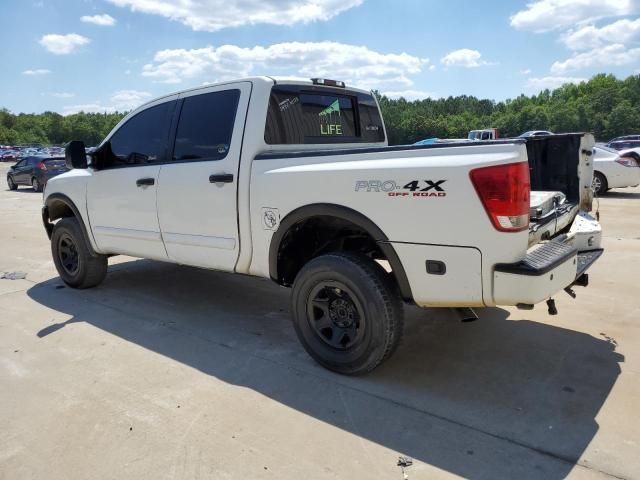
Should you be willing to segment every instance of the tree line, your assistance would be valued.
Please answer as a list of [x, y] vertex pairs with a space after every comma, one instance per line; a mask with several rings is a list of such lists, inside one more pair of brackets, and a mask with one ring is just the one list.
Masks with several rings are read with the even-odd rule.
[[633, 75], [621, 81], [612, 75], [600, 74], [581, 84], [568, 84], [553, 90], [545, 90], [536, 95], [529, 96], [521, 95], [516, 98], [498, 102], [466, 95], [453, 97], [412, 101], [390, 99], [384, 96], [379, 97], [390, 144], [406, 144], [427, 138], [465, 138], [471, 129], [498, 128], [502, 137], [513, 137], [530, 130], [549, 130], [555, 133], [578, 132], [591, 132], [600, 141], [627, 134], [640, 133], [640, 75]]
[[[498, 128], [503, 137], [513, 137], [529, 130], [550, 130], [556, 133], [589, 131], [602, 141], [621, 135], [640, 132], [640, 75], [634, 75], [622, 80], [612, 75], [600, 74], [581, 84], [568, 84], [553, 90], [545, 90], [533, 96], [522, 95], [516, 98], [498, 102], [464, 95], [454, 97], [408, 101], [402, 98], [393, 99], [377, 94], [387, 129], [390, 145], [409, 144], [425, 138], [465, 138], [471, 129]], [[0, 144], [62, 144], [72, 140], [82, 140], [87, 145], [97, 145], [126, 113], [80, 113], [64, 116], [50, 111], [39, 114], [14, 114], [3, 108], [0, 112]]]

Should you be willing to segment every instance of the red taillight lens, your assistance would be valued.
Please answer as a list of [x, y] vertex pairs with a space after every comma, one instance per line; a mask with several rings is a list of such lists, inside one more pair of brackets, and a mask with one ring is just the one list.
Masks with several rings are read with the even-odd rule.
[[36, 166], [36, 168], [42, 171], [46, 171], [47, 169], [45, 164], [43, 163], [45, 162], [39, 162]]
[[528, 163], [522, 162], [513, 164], [500, 165], [475, 169], [470, 172], [470, 178], [485, 209], [495, 228], [500, 231], [509, 232], [515, 232], [526, 230], [529, 224], [530, 196], [530, 180]]

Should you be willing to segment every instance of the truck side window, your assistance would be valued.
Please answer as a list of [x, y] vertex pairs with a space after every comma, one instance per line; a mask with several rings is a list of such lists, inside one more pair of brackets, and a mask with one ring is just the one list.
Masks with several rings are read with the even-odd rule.
[[174, 147], [173, 160], [179, 161], [204, 159], [211, 160], [220, 160], [226, 157], [230, 146], [240, 94], [240, 90], [234, 89], [191, 96], [184, 99], [176, 134], [176, 138]]
[[169, 120], [176, 102], [166, 102], [142, 111], [131, 118], [116, 131], [110, 139], [103, 152], [99, 154], [102, 169], [121, 166], [153, 164], [165, 161], [168, 141], [168, 134]]

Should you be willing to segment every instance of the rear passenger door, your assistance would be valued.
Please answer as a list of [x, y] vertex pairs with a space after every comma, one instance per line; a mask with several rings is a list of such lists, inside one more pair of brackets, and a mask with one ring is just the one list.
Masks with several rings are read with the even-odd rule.
[[240, 82], [185, 93], [181, 95], [177, 120], [173, 128], [173, 147], [169, 161], [161, 167], [158, 185], [158, 218], [167, 254], [173, 262], [227, 271], [232, 271], [235, 267], [239, 251], [237, 211], [237, 186], [244, 125], [251, 88], [251, 82]]

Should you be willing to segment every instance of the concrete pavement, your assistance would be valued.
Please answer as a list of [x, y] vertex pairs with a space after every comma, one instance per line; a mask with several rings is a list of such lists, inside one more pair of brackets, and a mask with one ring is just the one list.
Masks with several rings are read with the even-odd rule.
[[402, 479], [397, 456], [408, 455], [415, 463], [405, 471], [410, 479], [453, 478], [640, 478], [640, 417], [635, 409], [640, 402], [640, 310], [638, 273], [640, 266], [640, 188], [614, 191], [599, 202], [607, 252], [591, 271], [591, 286], [577, 289], [578, 299], [557, 296], [559, 316], [549, 317], [543, 304], [530, 312], [507, 309], [480, 309], [480, 321], [462, 325], [450, 311], [408, 308], [404, 341], [394, 357], [367, 377], [340, 377], [317, 366], [299, 345], [288, 316], [288, 291], [264, 280], [123, 257], [112, 257], [106, 282], [94, 290], [76, 291], [65, 287], [55, 273], [48, 242], [39, 217], [41, 195], [23, 187], [16, 192], [0, 189], [0, 272], [27, 272], [25, 280], [0, 280], [0, 479], [222, 478], [299, 478]]

